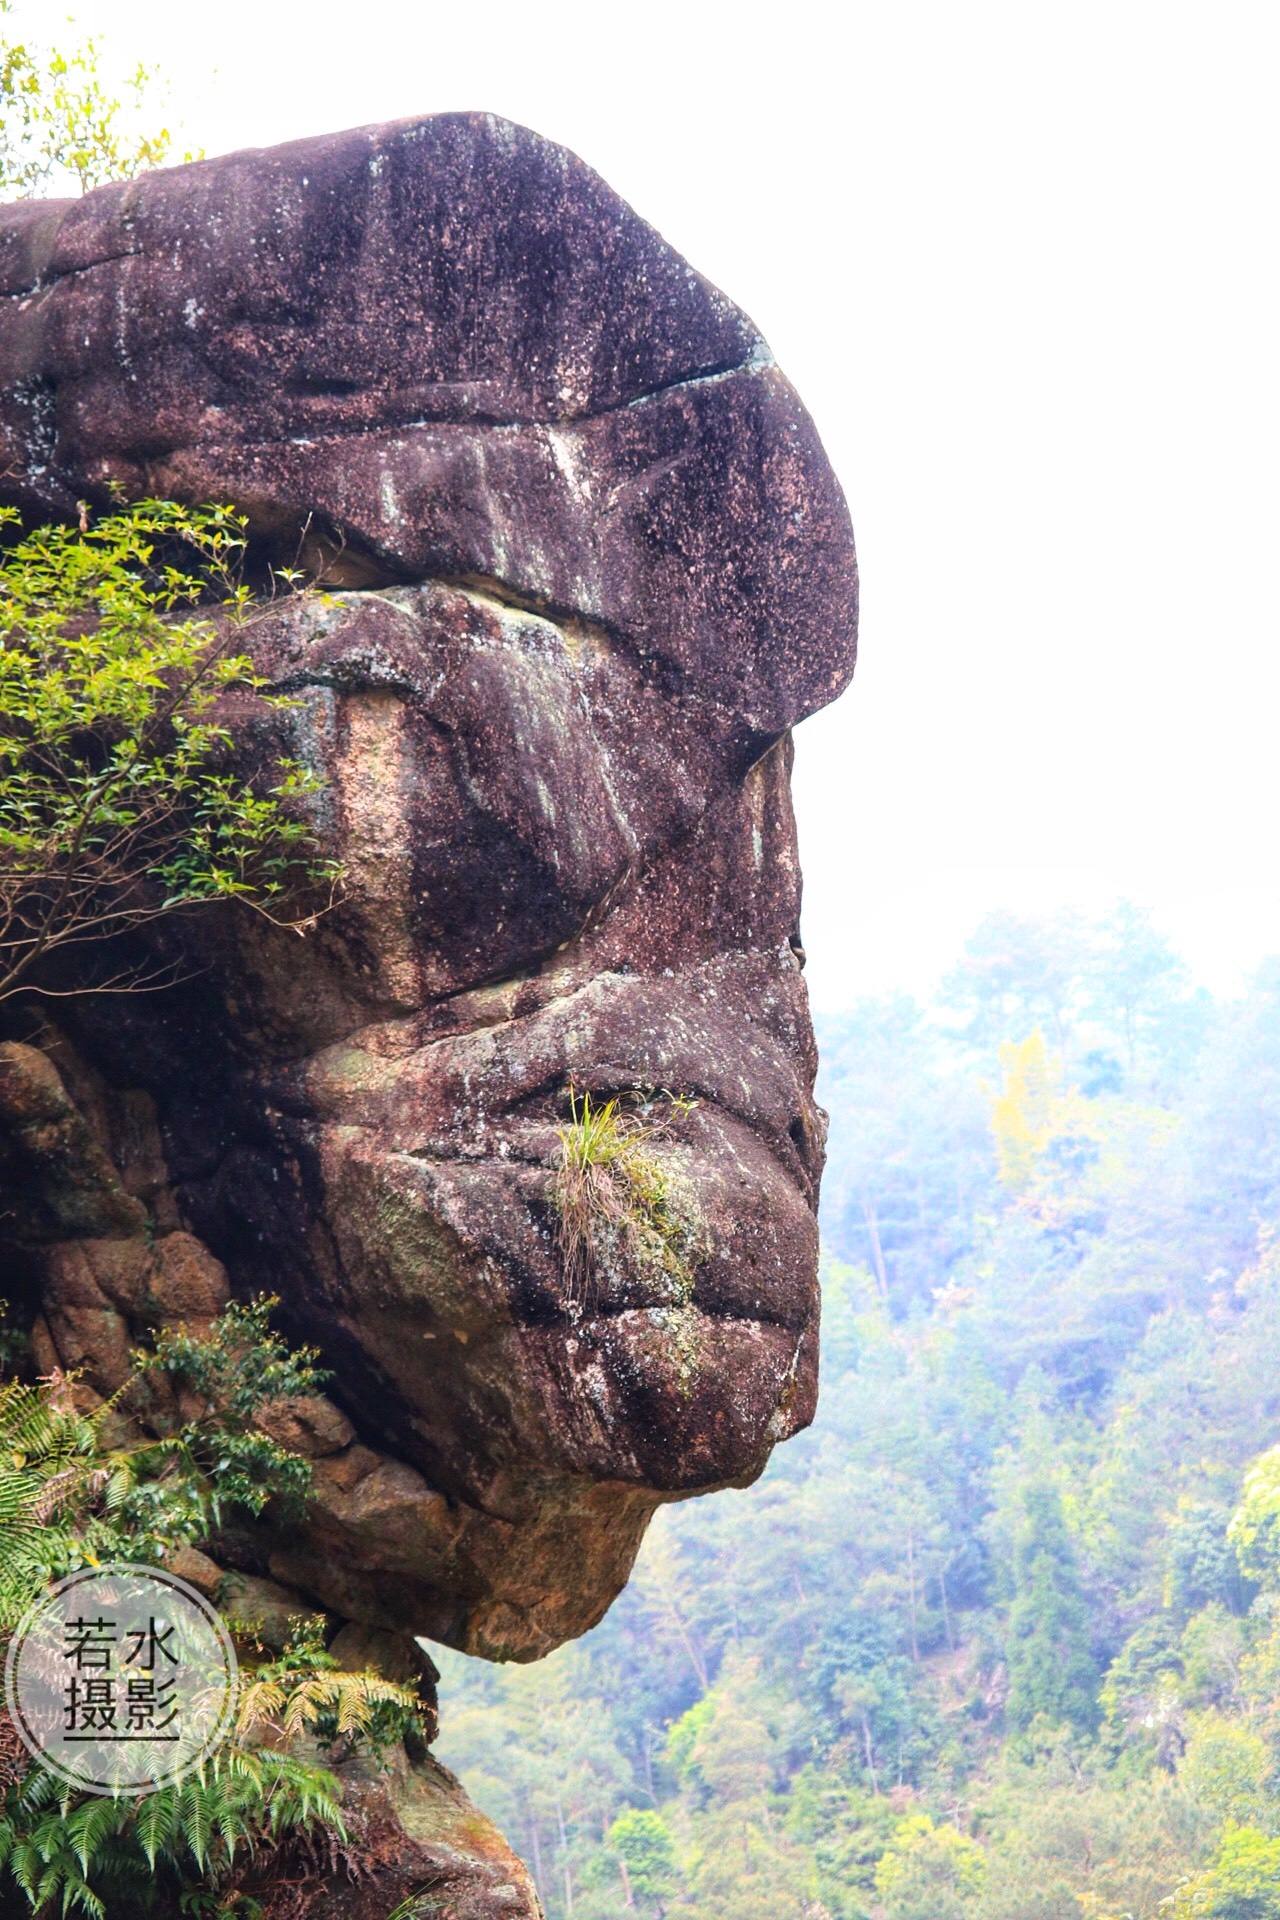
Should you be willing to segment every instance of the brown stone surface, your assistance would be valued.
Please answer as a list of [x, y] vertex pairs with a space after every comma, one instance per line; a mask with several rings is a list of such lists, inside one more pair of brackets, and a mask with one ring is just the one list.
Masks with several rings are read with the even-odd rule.
[[372, 1671], [397, 1684], [419, 1688], [432, 1699], [440, 1676], [434, 1662], [413, 1637], [349, 1622], [341, 1628], [328, 1645], [328, 1652], [344, 1671]]
[[216, 1600], [222, 1591], [226, 1575], [225, 1570], [205, 1553], [191, 1546], [183, 1546], [170, 1554], [165, 1564], [170, 1571], [193, 1586], [208, 1599]]
[[236, 1571], [229, 1574], [219, 1591], [219, 1605], [237, 1633], [276, 1654], [289, 1643], [297, 1623], [310, 1617], [315, 1612], [306, 1596], [274, 1580]]
[[312, 1458], [320, 1458], [343, 1452], [355, 1438], [355, 1431], [351, 1423], [333, 1402], [320, 1394], [287, 1396], [270, 1402], [259, 1409], [255, 1422], [260, 1429], [290, 1451]]
[[151, 1301], [156, 1316], [161, 1324], [206, 1321], [217, 1317], [229, 1300], [230, 1294], [226, 1270], [192, 1234], [176, 1230], [156, 1242], [150, 1287]]
[[124, 1190], [117, 1167], [99, 1135], [68, 1092], [54, 1063], [42, 1050], [16, 1041], [0, 1041], [0, 1191], [5, 1195], [4, 1222], [15, 1240], [25, 1243], [55, 1242], [67, 1236], [138, 1233], [147, 1215], [141, 1204]]
[[[235, 1878], [237, 1888], [262, 1903], [263, 1920], [306, 1913], [308, 1920], [382, 1920], [401, 1903], [421, 1894], [420, 1913], [444, 1920], [542, 1920], [542, 1911], [531, 1877], [492, 1823], [469, 1802], [456, 1778], [429, 1756], [411, 1764], [400, 1754], [387, 1766], [374, 1766], [361, 1757], [337, 1765], [347, 1837], [335, 1866], [309, 1858], [305, 1845], [248, 1863]], [[332, 1754], [320, 1753], [317, 1757], [332, 1765]]]
[[[278, 1409], [276, 1431], [315, 1459], [316, 1497], [304, 1523], [244, 1540], [245, 1566], [370, 1629], [424, 1633], [496, 1657], [532, 1658], [597, 1620], [626, 1577], [646, 1521], [659, 1500], [750, 1479], [814, 1408], [817, 1307], [815, 1208], [825, 1122], [812, 1101], [814, 1054], [798, 954], [799, 874], [789, 796], [790, 726], [838, 693], [852, 671], [857, 578], [846, 510], [809, 419], [752, 325], [570, 154], [488, 116], [443, 116], [201, 163], [65, 203], [0, 211], [0, 494], [44, 514], [103, 497], [105, 484], [243, 504], [263, 554], [329, 559], [333, 598], [280, 602], [250, 633], [259, 665], [294, 706], [229, 712], [246, 767], [287, 746], [322, 775], [316, 829], [347, 869], [343, 900], [304, 942], [242, 913], [169, 927], [164, 951], [194, 975], [168, 994], [68, 1009], [87, 1091], [71, 1100], [0, 1048], [0, 1110], [11, 1117], [0, 1177], [51, 1152], [26, 1242], [83, 1242], [73, 1298], [48, 1304], [48, 1338], [91, 1341], [90, 1315], [135, 1310], [142, 1257], [99, 1250], [138, 1240], [143, 1200], [159, 1233], [146, 1297], [169, 1314], [210, 1312], [223, 1267], [235, 1292], [278, 1291], [289, 1331], [322, 1347], [330, 1412]], [[655, 1147], [696, 1214], [698, 1256], [685, 1291], [621, 1258], [604, 1264], [586, 1301], [567, 1291], [551, 1189], [568, 1085], [636, 1098], [663, 1122]]]

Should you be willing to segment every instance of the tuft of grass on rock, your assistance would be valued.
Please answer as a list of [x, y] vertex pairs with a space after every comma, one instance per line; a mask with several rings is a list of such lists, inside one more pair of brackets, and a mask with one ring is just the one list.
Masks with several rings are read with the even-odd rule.
[[[632, 1110], [620, 1095], [601, 1101], [570, 1086], [567, 1092], [571, 1118], [557, 1130], [561, 1148], [553, 1188], [567, 1295], [573, 1308], [585, 1308], [600, 1293], [601, 1281], [612, 1273], [636, 1276], [653, 1284], [670, 1303], [686, 1305], [692, 1296], [695, 1269], [703, 1251], [701, 1226], [691, 1185], [659, 1148], [666, 1131], [663, 1120]], [[688, 1112], [694, 1103], [675, 1096], [665, 1096], [671, 1112]]]

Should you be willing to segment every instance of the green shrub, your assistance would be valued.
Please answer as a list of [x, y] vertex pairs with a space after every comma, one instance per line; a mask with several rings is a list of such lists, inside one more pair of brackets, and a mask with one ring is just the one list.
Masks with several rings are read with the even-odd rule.
[[[226, 506], [187, 507], [150, 499], [68, 526], [41, 527], [0, 550], [0, 1001], [19, 991], [47, 991], [42, 972], [53, 957], [132, 933], [173, 912], [234, 900], [300, 930], [310, 925], [337, 880], [337, 869], [318, 855], [310, 826], [298, 807], [317, 783], [298, 762], [284, 757], [254, 783], [229, 770], [230, 733], [214, 712], [217, 701], [234, 690], [270, 699], [246, 652], [236, 649], [256, 606], [241, 575], [247, 541], [245, 518]], [[94, 990], [151, 984], [124, 963]], [[0, 507], [0, 526], [15, 526], [15, 510]]]
[[[269, 1324], [273, 1299], [231, 1304], [202, 1337], [181, 1328], [161, 1331], [113, 1400], [84, 1411], [73, 1379], [57, 1375], [33, 1384], [13, 1379], [0, 1384], [0, 1640], [47, 1584], [86, 1564], [111, 1560], [162, 1562], [178, 1545], [201, 1544], [228, 1515], [260, 1513], [269, 1500], [301, 1503], [309, 1487], [310, 1465], [256, 1430], [253, 1415], [270, 1399], [313, 1391], [323, 1381], [313, 1349], [291, 1350]], [[0, 1711], [0, 1865], [34, 1914], [56, 1911], [107, 1920], [185, 1901], [184, 1912], [252, 1913], [251, 1897], [230, 1892], [244, 1872], [256, 1881], [273, 1850], [324, 1843], [353, 1866], [334, 1776], [289, 1748], [304, 1737], [339, 1758], [361, 1743], [377, 1756], [396, 1743], [420, 1741], [420, 1702], [414, 1693], [371, 1672], [343, 1672], [322, 1645], [320, 1622], [300, 1620], [282, 1654], [243, 1672], [234, 1738], [192, 1776], [139, 1798], [79, 1794], [30, 1761]], [[151, 1375], [158, 1373], [201, 1396], [205, 1409], [167, 1433], [112, 1443], [109, 1436]]]

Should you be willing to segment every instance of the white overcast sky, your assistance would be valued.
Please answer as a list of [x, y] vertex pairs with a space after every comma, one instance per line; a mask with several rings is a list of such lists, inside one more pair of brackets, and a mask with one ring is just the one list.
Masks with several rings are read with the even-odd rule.
[[[173, 5], [172, 0], [86, 0], [73, 13], [119, 66], [146, 58], [170, 76], [172, 119], [210, 154], [408, 114], [483, 107], [573, 147], [757, 321], [813, 412], [852, 506], [864, 576], [862, 657], [852, 693], [800, 732], [798, 778], [811, 983], [822, 1006], [898, 985], [923, 989], [991, 906], [1094, 908], [1122, 892], [1150, 907], [1209, 983], [1226, 987], [1280, 942], [1275, 846], [1278, 703], [1276, 549], [1280, 334], [1277, 288], [1277, 9], [1272, 5], [873, 0], [836, 9], [810, 4], [427, 3]], [[54, 5], [16, 0], [12, 25], [65, 38]]]

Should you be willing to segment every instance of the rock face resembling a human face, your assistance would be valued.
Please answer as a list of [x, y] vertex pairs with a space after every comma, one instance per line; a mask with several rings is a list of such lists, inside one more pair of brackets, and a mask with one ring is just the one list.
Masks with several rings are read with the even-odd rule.
[[[246, 768], [285, 747], [321, 776], [315, 824], [346, 873], [341, 900], [304, 942], [251, 918], [193, 928], [205, 972], [163, 1005], [129, 1009], [102, 1061], [118, 1077], [125, 1053], [158, 1103], [184, 1215], [246, 1290], [267, 1285], [335, 1371], [332, 1391], [379, 1462], [376, 1497], [337, 1487], [272, 1567], [348, 1617], [415, 1627], [484, 1652], [534, 1654], [596, 1619], [624, 1578], [646, 1519], [661, 1498], [750, 1479], [814, 1408], [817, 1311], [815, 1210], [823, 1134], [798, 942], [799, 879], [789, 798], [790, 726], [839, 692], [852, 667], [857, 581], [847, 513], [810, 421], [751, 326], [573, 157], [529, 133], [484, 116], [444, 116], [204, 163], [62, 204], [0, 215], [0, 426], [9, 498], [54, 513], [102, 488], [240, 503], [267, 549], [324, 556], [333, 592], [283, 602], [252, 628], [254, 658], [290, 706], [232, 715]], [[563, 1129], [585, 1096], [620, 1099], [671, 1199], [680, 1257], [664, 1264], [603, 1233], [586, 1288], [570, 1283], [555, 1179]]]

